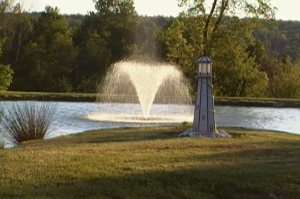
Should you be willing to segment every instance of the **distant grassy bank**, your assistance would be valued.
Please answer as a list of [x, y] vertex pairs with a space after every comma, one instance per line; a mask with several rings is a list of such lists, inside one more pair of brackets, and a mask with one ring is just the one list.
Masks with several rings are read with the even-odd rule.
[[28, 142], [14, 149], [0, 150], [0, 198], [39, 199], [53, 198], [60, 199], [76, 198], [99, 199], [111, 198], [116, 199], [130, 198], [135, 199], [166, 199], [173, 198], [184, 199], [273, 199], [278, 198], [300, 199], [300, 136], [291, 134], [266, 131], [256, 131], [238, 128], [225, 128], [234, 137], [230, 139], [213, 139], [177, 138], [178, 134], [188, 128], [184, 126], [178, 127], [132, 128], [92, 131], [80, 134], [67, 136], [49, 140]]
[[[0, 92], [0, 101], [9, 101], [26, 100], [49, 101], [75, 102], [95, 102], [98, 94], [80, 93], [42, 93], [20, 92]], [[279, 107], [296, 108], [300, 108], [300, 99], [286, 99], [264, 98], [242, 98], [220, 97], [215, 97], [215, 105], [224, 106], [235, 106], [258, 107]]]
[[26, 100], [47, 101], [52, 101], [73, 102], [95, 102], [96, 100], [97, 95], [96, 94], [82, 93], [52, 93], [32, 92], [0, 92], [0, 101], [15, 101]]

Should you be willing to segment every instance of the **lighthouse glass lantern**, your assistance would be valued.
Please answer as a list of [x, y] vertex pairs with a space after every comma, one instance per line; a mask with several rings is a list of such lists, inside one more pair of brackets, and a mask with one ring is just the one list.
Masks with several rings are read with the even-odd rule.
[[198, 62], [199, 69], [199, 73], [203, 73], [203, 74], [207, 73], [211, 73], [211, 63], [212, 61], [207, 57], [203, 57], [199, 59]]
[[214, 103], [213, 91], [212, 78], [212, 61], [209, 57], [205, 56], [198, 59], [198, 77], [197, 94], [195, 104], [194, 116], [193, 127], [193, 132], [199, 133], [200, 135], [204, 135], [209, 137], [214, 135], [216, 132], [215, 116]]

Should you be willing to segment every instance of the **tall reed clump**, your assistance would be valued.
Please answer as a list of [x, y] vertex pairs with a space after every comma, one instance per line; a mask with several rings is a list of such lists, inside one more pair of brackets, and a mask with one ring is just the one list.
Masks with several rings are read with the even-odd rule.
[[51, 123], [54, 121], [54, 115], [57, 108], [56, 104], [48, 102], [30, 102], [20, 102], [8, 103], [5, 108], [2, 120], [3, 134], [5, 139], [13, 144], [17, 145], [21, 143], [21, 142], [38, 139], [44, 139], [49, 132]]
[[0, 149], [4, 149], [5, 145], [3, 138], [3, 136], [1, 132], [0, 133]]
[[0, 130], [0, 149], [4, 149], [5, 145], [2, 132]]
[[0, 149], [4, 149], [5, 144], [4, 143], [3, 134], [1, 130], [1, 124], [3, 115], [3, 111], [0, 107]]

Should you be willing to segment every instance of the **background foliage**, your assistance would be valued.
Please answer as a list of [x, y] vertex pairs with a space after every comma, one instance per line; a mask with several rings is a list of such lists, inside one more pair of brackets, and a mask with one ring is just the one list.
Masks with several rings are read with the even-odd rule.
[[[58, 8], [47, 6], [42, 13], [31, 13], [24, 11], [19, 4], [13, 4], [11, 0], [1, 0], [0, 5], [0, 90], [43, 92], [85, 92], [92, 93], [96, 92], [97, 84], [101, 81], [109, 66], [118, 61], [125, 59], [160, 61], [172, 63], [179, 66], [192, 85], [191, 89], [195, 89], [196, 81], [196, 60], [202, 55], [206, 46], [208, 54], [213, 59], [214, 85], [214, 91], [217, 96], [238, 97], [255, 97], [300, 98], [300, 64], [299, 60], [300, 38], [298, 33], [300, 28], [300, 22], [292, 21], [274, 21], [275, 8], [270, 7], [268, 0], [260, 1], [262, 4], [253, 5], [244, 1], [231, 1], [241, 3], [238, 10], [236, 4], [228, 4], [219, 22], [219, 18], [224, 1], [220, 0], [210, 20], [211, 25], [206, 27], [208, 19], [210, 8], [203, 9], [202, 0], [193, 1], [188, 11], [175, 18], [159, 16], [151, 17], [139, 16], [135, 10], [133, 0], [94, 0], [96, 11], [83, 15], [61, 15]], [[238, 18], [234, 16], [242, 9], [248, 13], [247, 18]], [[201, 34], [207, 30], [208, 35]], [[219, 25], [215, 31], [215, 24]], [[205, 43], [205, 37], [209, 42]], [[182, 4], [188, 2], [183, 0]]]

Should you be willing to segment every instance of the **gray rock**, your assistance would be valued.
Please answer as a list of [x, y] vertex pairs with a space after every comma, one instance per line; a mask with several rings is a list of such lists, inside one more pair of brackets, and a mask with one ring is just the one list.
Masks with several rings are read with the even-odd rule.
[[218, 138], [229, 138], [231, 137], [225, 130], [221, 129], [216, 133], [205, 133], [193, 132], [193, 130], [191, 129], [189, 129], [179, 135], [179, 137], [201, 137]]
[[232, 136], [228, 134], [224, 129], [220, 129], [219, 131], [218, 129], [218, 135], [224, 138], [229, 138]]

